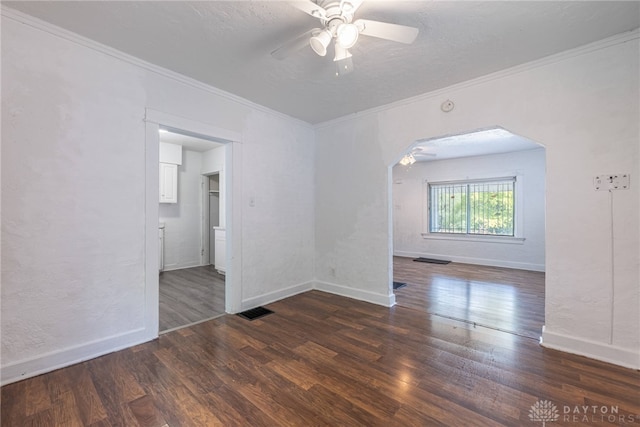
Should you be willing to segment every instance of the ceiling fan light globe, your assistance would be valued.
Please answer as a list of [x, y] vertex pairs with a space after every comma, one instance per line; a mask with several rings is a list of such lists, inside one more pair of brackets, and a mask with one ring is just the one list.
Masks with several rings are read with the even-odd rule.
[[410, 153], [406, 155], [399, 161], [400, 164], [404, 166], [408, 166], [413, 164], [417, 161], [416, 160], [412, 154]]
[[327, 47], [331, 41], [332, 37], [331, 33], [325, 30], [314, 36], [310, 38], [309, 42], [311, 47], [314, 51], [314, 52], [320, 56], [325, 56], [327, 52]]
[[341, 24], [337, 27], [336, 34], [337, 40], [341, 47], [345, 49], [349, 49], [355, 45], [358, 39], [359, 33], [358, 27], [354, 24]]

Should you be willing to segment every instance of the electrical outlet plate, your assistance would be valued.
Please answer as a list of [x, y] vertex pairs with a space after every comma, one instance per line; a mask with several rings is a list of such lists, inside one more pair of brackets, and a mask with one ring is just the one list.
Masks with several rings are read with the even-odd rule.
[[601, 191], [624, 190], [629, 189], [630, 181], [630, 174], [607, 174], [605, 175], [599, 175], [594, 178], [594, 189], [597, 191]]

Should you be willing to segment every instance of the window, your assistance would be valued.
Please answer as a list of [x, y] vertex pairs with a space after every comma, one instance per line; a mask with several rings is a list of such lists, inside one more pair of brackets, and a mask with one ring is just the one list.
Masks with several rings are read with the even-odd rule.
[[435, 183], [430, 183], [428, 187], [429, 233], [444, 233], [462, 235], [515, 236], [515, 199], [516, 177], [510, 177], [487, 180], [461, 181]]

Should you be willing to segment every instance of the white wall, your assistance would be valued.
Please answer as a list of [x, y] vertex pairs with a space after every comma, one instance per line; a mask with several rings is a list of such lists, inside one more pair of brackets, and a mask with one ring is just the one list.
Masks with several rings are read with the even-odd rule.
[[[450, 159], [416, 163], [410, 166], [396, 165], [393, 169], [393, 215], [394, 229], [393, 236], [394, 254], [399, 256], [414, 257], [422, 256], [448, 259], [457, 262], [544, 271], [545, 247], [545, 229], [544, 225], [545, 207], [545, 154], [543, 148], [527, 151], [454, 159]], [[425, 181], [436, 182], [494, 177], [516, 176], [519, 181], [516, 194], [516, 214], [522, 221], [517, 224], [519, 237], [525, 239], [508, 242], [501, 240], [445, 240], [438, 236], [431, 238], [424, 238], [422, 233], [427, 231], [426, 210]]]
[[[244, 305], [255, 303], [255, 294], [272, 298], [309, 288], [314, 275], [314, 131], [305, 124], [69, 34], [2, 7], [2, 256], [2, 380], [6, 383], [157, 337], [157, 327], [145, 320], [145, 298], [154, 291], [145, 287], [145, 257], [158, 257], [146, 244], [145, 230], [157, 230], [157, 207], [154, 219], [147, 216], [145, 168], [158, 168], [145, 154], [145, 108], [234, 132], [242, 136], [235, 148], [243, 154], [234, 158], [234, 168], [240, 179], [235, 181], [234, 216], [242, 219], [236, 224], [249, 243], [242, 250], [242, 267], [239, 280]], [[249, 208], [249, 196], [256, 196], [256, 203]]]
[[[313, 282], [300, 286], [290, 286], [310, 279], [307, 273], [301, 276], [301, 272], [315, 272], [314, 251], [314, 239], [315, 203], [313, 154], [315, 145], [309, 143], [309, 139], [314, 137], [312, 131], [304, 133], [293, 127], [275, 126], [273, 117], [256, 111], [250, 118], [254, 125], [243, 132], [243, 156], [245, 160], [243, 167], [253, 179], [243, 181], [243, 225], [242, 229], [244, 282], [242, 298], [247, 308], [279, 299], [286, 295], [310, 289]], [[258, 144], [265, 139], [271, 144]]]
[[159, 221], [165, 223], [164, 240], [164, 270], [166, 271], [202, 265], [201, 253], [203, 232], [202, 227], [202, 204], [203, 200], [201, 188], [202, 178], [201, 173], [203, 154], [199, 152], [182, 149], [182, 163], [178, 168], [178, 203], [173, 204], [165, 203], [159, 203]]
[[[639, 228], [638, 196], [640, 187], [639, 152], [639, 54], [638, 33], [634, 32], [587, 47], [385, 107], [343, 118], [317, 127], [316, 140], [316, 278], [333, 290], [346, 290], [363, 298], [393, 301], [390, 290], [391, 254], [390, 165], [395, 164], [414, 141], [498, 126], [545, 145], [547, 154], [546, 199], [546, 315], [543, 338], [546, 345], [640, 369]], [[614, 308], [611, 320], [612, 255], [611, 212], [608, 193], [593, 191], [593, 177], [599, 173], [631, 173], [631, 190], [613, 193]], [[449, 113], [442, 112], [439, 105], [447, 99], [454, 101], [455, 109]]]

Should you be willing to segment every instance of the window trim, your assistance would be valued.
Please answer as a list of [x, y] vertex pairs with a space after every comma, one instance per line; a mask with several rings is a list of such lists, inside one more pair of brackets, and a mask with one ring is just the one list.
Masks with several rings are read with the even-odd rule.
[[[424, 239], [440, 240], [447, 241], [462, 241], [492, 243], [519, 244], [524, 244], [526, 239], [524, 235], [524, 208], [523, 185], [524, 179], [523, 175], [517, 172], [512, 173], [498, 174], [487, 176], [472, 176], [456, 179], [433, 179], [425, 178], [423, 181], [423, 230], [421, 234]], [[465, 184], [477, 182], [485, 182], [511, 180], [514, 179], [514, 235], [510, 236], [455, 233], [430, 232], [430, 185]]]

